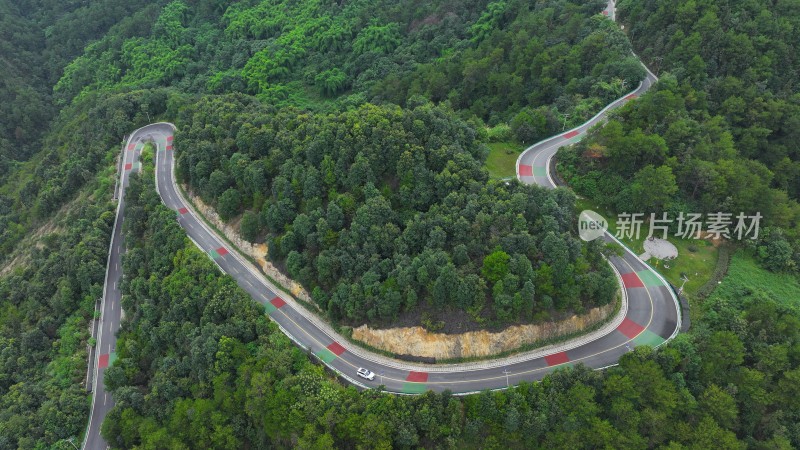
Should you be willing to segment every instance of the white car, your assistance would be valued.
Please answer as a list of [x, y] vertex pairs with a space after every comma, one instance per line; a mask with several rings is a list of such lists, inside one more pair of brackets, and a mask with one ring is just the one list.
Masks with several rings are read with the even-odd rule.
[[364, 368], [358, 368], [357, 373], [360, 377], [367, 379], [371, 381], [375, 379], [375, 374], [369, 370]]

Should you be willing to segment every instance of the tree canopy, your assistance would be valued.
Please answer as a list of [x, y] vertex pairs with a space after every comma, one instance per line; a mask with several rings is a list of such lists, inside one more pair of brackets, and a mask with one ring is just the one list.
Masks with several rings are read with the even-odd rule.
[[[523, 383], [509, 390], [458, 397], [450, 393], [398, 396], [345, 387], [309, 361], [228, 276], [220, 274], [211, 261], [190, 244], [174, 219], [174, 213], [161, 205], [149, 180], [133, 178], [127, 207], [141, 210], [136, 225], [128, 225], [126, 239], [134, 246], [125, 258], [125, 305], [127, 317], [118, 342], [119, 359], [107, 371], [107, 381], [117, 402], [103, 424], [103, 436], [117, 448], [208, 447], [212, 448], [453, 447], [530, 448], [588, 449], [601, 447], [672, 448], [792, 448], [800, 444], [800, 410], [797, 393], [800, 374], [800, 318], [796, 310], [782, 306], [770, 295], [752, 284], [746, 296], [737, 290], [717, 292], [696, 310], [695, 328], [656, 351], [643, 345], [622, 357], [618, 366], [602, 371], [591, 371], [581, 364], [550, 374], [541, 383]], [[494, 265], [507, 260], [500, 252], [492, 252]]]
[[[453, 118], [445, 108], [424, 104], [412, 109], [366, 105], [340, 114], [318, 115], [285, 108], [277, 111], [239, 95], [204, 99], [182, 110], [178, 123], [177, 176], [216, 208], [225, 219], [246, 211], [242, 226], [249, 239], [267, 241], [269, 258], [315, 295], [314, 300], [332, 319], [352, 324], [371, 323], [390, 324], [402, 317], [420, 317], [421, 311], [429, 310], [450, 326], [483, 323], [494, 325], [539, 319], [609, 303], [615, 295], [614, 277], [596, 245], [587, 245], [574, 236], [573, 197], [566, 192], [555, 192], [514, 182], [490, 182], [481, 162], [486, 152], [469, 124]], [[539, 282], [547, 285], [535, 295]]]
[[618, 13], [638, 53], [661, 78], [653, 89], [615, 114], [606, 126], [593, 132], [574, 149], [560, 152], [561, 169], [578, 193], [620, 211], [636, 206], [647, 213], [665, 210], [676, 216], [680, 212], [762, 213], [766, 225], [783, 229], [780, 246], [787, 244], [792, 264], [774, 264], [769, 267], [795, 270], [800, 259], [800, 231], [798, 127], [800, 100], [796, 85], [800, 68], [800, 51], [796, 44], [800, 30], [800, 16], [791, 2], [737, 1], [722, 4], [712, 1], [682, 0], [665, 4], [620, 0]]

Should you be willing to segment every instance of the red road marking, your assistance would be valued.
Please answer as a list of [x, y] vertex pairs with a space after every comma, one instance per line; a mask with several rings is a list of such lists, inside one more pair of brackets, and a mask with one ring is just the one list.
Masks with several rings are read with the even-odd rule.
[[616, 330], [620, 331], [623, 334], [630, 339], [632, 339], [640, 334], [645, 328], [632, 320], [626, 317]]
[[124, 170], [131, 170], [132, 166], [132, 163], [126, 163], [124, 167]]
[[103, 369], [107, 367], [108, 367], [109, 361], [109, 354], [104, 354], [99, 356], [98, 368]]
[[274, 297], [270, 302], [271, 304], [277, 308], [280, 308], [286, 305], [286, 303], [283, 299], [279, 297]]
[[135, 146], [135, 144], [129, 144], [127, 148], [129, 150], [134, 150]]
[[579, 133], [579, 131], [575, 130], [562, 135], [563, 138], [568, 139], [577, 136]]
[[410, 371], [408, 376], [407, 377], [406, 381], [413, 382], [427, 382], [428, 378], [428, 373], [426, 372], [420, 372]]
[[626, 288], [633, 288], [644, 287], [644, 284], [635, 272], [624, 274], [621, 276], [624, 284]]
[[168, 142], [171, 142], [173, 140], [174, 136], [168, 136], [167, 139]]
[[627, 100], [629, 100], [637, 98], [637, 95], [635, 94], [630, 94], [624, 98]]
[[220, 256], [224, 256], [228, 254], [229, 252], [223, 247], [219, 247], [221, 248], [216, 249], [216, 251]]
[[532, 176], [532, 167], [533, 166], [520, 164], [519, 167], [519, 175], [522, 176]]
[[171, 145], [167, 145], [166, 148], [166, 150], [172, 150], [173, 148], [173, 146]]
[[552, 366], [566, 363], [570, 361], [570, 360], [566, 354], [566, 352], [562, 352], [546, 356], [545, 355], [545, 360], [548, 366]]
[[178, 211], [180, 214], [184, 214], [188, 213], [188, 209], [184, 207], [183, 207], [178, 210]]
[[327, 346], [328, 350], [329, 350], [337, 356], [340, 356], [343, 352], [344, 354], [345, 350], [339, 343], [335, 342], [334, 342]]

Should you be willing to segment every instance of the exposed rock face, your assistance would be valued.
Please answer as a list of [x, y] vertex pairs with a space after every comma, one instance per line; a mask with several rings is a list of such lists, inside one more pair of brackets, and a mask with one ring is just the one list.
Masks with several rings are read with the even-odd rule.
[[373, 329], [366, 325], [353, 329], [352, 338], [364, 342], [370, 346], [397, 354], [401, 354], [442, 359], [465, 357], [485, 357], [516, 349], [523, 345], [536, 343], [583, 331], [601, 322], [615, 312], [616, 302], [589, 310], [586, 314], [573, 316], [565, 320], [532, 325], [522, 325], [512, 326], [500, 332], [476, 331], [459, 334], [445, 334], [428, 332], [423, 327], [412, 327], [388, 329]]
[[208, 222], [212, 224], [225, 235], [227, 239], [231, 242], [242, 252], [254, 259], [260, 266], [267, 275], [277, 281], [280, 285], [289, 290], [296, 297], [300, 299], [313, 304], [307, 291], [298, 283], [288, 278], [266, 259], [268, 249], [266, 244], [254, 244], [245, 240], [239, 235], [238, 226], [238, 221], [234, 221], [230, 223], [225, 223], [213, 208], [205, 204], [200, 197], [191, 192], [186, 185], [183, 185], [183, 190], [190, 198], [198, 212], [202, 214]]

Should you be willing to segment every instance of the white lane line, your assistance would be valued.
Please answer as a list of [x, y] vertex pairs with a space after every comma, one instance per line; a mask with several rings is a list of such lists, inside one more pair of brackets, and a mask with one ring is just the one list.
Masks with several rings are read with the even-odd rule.
[[114, 310], [114, 306], [115, 302], [111, 302], [111, 308], [112, 312]]
[[105, 406], [107, 403], [107, 392], [105, 392], [104, 395], [103, 405]]

